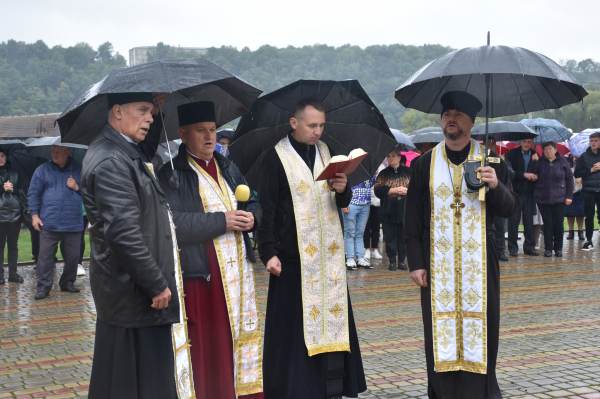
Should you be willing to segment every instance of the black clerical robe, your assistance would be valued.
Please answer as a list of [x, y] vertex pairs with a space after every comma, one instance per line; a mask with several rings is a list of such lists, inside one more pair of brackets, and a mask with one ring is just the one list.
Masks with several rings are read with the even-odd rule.
[[[261, 168], [263, 177], [258, 187], [258, 195], [263, 211], [263, 218], [258, 230], [258, 253], [265, 265], [274, 256], [278, 256], [283, 267], [280, 276], [271, 275], [269, 283], [265, 329], [263, 364], [263, 385], [265, 399], [324, 399], [330, 397], [328, 391], [350, 397], [357, 397], [358, 393], [367, 390], [359, 345], [350, 299], [348, 295], [348, 315], [350, 352], [337, 352], [320, 354], [309, 357], [304, 337], [300, 257], [292, 196], [284, 168], [274, 147], [266, 153]], [[290, 143], [313, 171], [316, 153], [315, 147], [299, 143], [290, 136]], [[344, 193], [335, 195], [337, 206], [341, 208], [349, 205], [352, 193], [348, 187]]]
[[[430, 168], [432, 157], [432, 150], [413, 161], [411, 178], [408, 188], [405, 213], [405, 241], [410, 272], [421, 269], [427, 270], [428, 286], [421, 289], [421, 302], [424, 328], [428, 381], [428, 394], [430, 399], [500, 399], [502, 396], [498, 385], [495, 371], [499, 339], [500, 304], [499, 263], [493, 219], [495, 215], [506, 218], [513, 214], [517, 198], [509, 178], [507, 166], [503, 161], [497, 164], [491, 163], [498, 178], [498, 187], [488, 192], [485, 200], [487, 260], [487, 344], [488, 351], [487, 374], [479, 374], [463, 371], [436, 372], [434, 368], [434, 359], [432, 329], [430, 254], [431, 207], [430, 192]], [[446, 147], [448, 158], [455, 166], [466, 160], [470, 147], [470, 143], [461, 151], [451, 151]], [[490, 156], [498, 156], [494, 152]]]

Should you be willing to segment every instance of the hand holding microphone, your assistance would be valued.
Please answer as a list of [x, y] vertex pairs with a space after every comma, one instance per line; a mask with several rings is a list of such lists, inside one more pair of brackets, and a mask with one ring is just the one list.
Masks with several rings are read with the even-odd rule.
[[235, 195], [236, 199], [238, 202], [236, 211], [231, 211], [225, 212], [226, 222], [226, 231], [246, 231], [251, 230], [254, 226], [254, 218], [251, 212], [247, 212], [243, 211], [244, 207], [250, 196], [250, 190], [248, 186], [244, 185], [240, 185], [236, 188]]

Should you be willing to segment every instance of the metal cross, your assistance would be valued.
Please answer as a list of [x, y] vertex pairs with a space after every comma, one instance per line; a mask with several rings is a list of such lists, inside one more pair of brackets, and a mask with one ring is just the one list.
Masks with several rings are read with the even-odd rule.
[[465, 204], [461, 202], [461, 194], [457, 192], [455, 192], [454, 197], [454, 202], [449, 206], [455, 209], [455, 216], [460, 218], [461, 214], [460, 210], [465, 207]]

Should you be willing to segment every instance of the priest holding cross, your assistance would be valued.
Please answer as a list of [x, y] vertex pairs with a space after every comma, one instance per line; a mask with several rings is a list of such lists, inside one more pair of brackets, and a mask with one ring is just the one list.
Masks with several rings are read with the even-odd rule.
[[[424, 326], [429, 398], [466, 399], [497, 399], [501, 397], [495, 371], [498, 347], [500, 308], [499, 261], [493, 224], [494, 216], [509, 217], [514, 211], [517, 198], [512, 189], [507, 166], [503, 161], [489, 158], [490, 166], [481, 165], [477, 169], [478, 177], [487, 184], [489, 191], [469, 192], [464, 177], [466, 161], [482, 161], [482, 149], [479, 143], [471, 139], [471, 132], [477, 112], [482, 108], [481, 101], [466, 92], [452, 91], [444, 94], [441, 99], [442, 109], [441, 124], [445, 140], [415, 161], [408, 189], [405, 216], [405, 239], [410, 276], [421, 289], [421, 302]], [[498, 156], [492, 152], [491, 157]]]

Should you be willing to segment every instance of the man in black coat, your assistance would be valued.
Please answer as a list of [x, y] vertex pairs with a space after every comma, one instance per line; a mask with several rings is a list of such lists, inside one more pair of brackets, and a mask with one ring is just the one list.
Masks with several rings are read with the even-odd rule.
[[[260, 326], [254, 288], [253, 269], [247, 259], [254, 259], [253, 249], [247, 233], [258, 228], [262, 215], [262, 209], [256, 196], [251, 193], [242, 210], [236, 210], [236, 206], [226, 198], [232, 196], [238, 186], [248, 184], [236, 165], [215, 150], [217, 138], [214, 107], [213, 103], [202, 101], [178, 106], [179, 127], [178, 132], [182, 140], [177, 157], [173, 161], [175, 172], [168, 163], [159, 171], [159, 180], [172, 211], [180, 250], [180, 258], [183, 280], [195, 393], [198, 398], [215, 398], [234, 399], [238, 397], [255, 399], [254, 393], [262, 395], [262, 382], [258, 377], [261, 367], [259, 350], [246, 351], [243, 342], [246, 338], [238, 336], [240, 323], [253, 328], [255, 337], [260, 340]], [[257, 313], [253, 318], [236, 318], [240, 297], [244, 298], [244, 315]], [[234, 352], [244, 352], [244, 369], [241, 363], [242, 356], [234, 356]], [[253, 366], [257, 376], [252, 377]], [[236, 384], [235, 369], [239, 377]], [[233, 358], [241, 360], [232, 363]]]
[[[577, 159], [576, 168], [573, 175], [577, 178], [582, 178], [583, 185], [582, 189], [584, 196], [586, 236], [587, 240], [582, 249], [587, 252], [593, 248], [592, 240], [594, 227], [594, 215], [596, 211], [596, 206], [600, 207], [600, 153], [598, 150], [600, 147], [600, 133], [596, 132], [589, 136], [589, 146], [586, 151]], [[600, 222], [600, 211], [597, 216]]]
[[165, 97], [160, 95], [153, 96], [149, 93], [108, 94], [108, 123], [91, 143], [83, 163], [82, 180], [82, 196], [90, 224], [89, 232], [91, 249], [90, 282], [97, 312], [97, 319], [94, 354], [89, 393], [91, 399], [124, 398], [177, 398], [175, 379], [171, 326], [179, 321], [179, 304], [176, 288], [174, 251], [166, 198], [148, 162], [156, 149], [162, 125], [153, 119]]
[[517, 194], [518, 198], [514, 214], [508, 219], [508, 244], [510, 256], [517, 256], [518, 250], [518, 229], [520, 221], [522, 215], [524, 229], [524, 235], [523, 252], [527, 255], [538, 256], [539, 252], [535, 248], [536, 240], [534, 236], [533, 223], [533, 213], [535, 209], [535, 205], [533, 195], [534, 184], [537, 179], [536, 175], [527, 172], [528, 168], [530, 162], [539, 158], [534, 149], [532, 139], [520, 140], [520, 147], [510, 150], [505, 157], [506, 162], [510, 164], [514, 170], [513, 191]]

